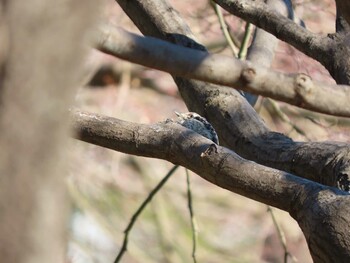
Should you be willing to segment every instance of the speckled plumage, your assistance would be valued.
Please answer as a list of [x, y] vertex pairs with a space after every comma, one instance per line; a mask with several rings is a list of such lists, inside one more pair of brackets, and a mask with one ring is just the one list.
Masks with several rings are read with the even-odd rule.
[[211, 140], [216, 144], [219, 145], [219, 140], [216, 132], [212, 125], [203, 117], [198, 114], [194, 112], [181, 113], [175, 112], [178, 117], [176, 121], [177, 122], [183, 126], [194, 131], [207, 138]]

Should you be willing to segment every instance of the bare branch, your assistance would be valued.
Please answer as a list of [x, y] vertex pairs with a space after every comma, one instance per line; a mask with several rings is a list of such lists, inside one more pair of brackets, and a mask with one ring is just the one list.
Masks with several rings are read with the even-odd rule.
[[187, 191], [187, 195], [188, 207], [191, 221], [192, 239], [192, 258], [194, 263], [197, 263], [196, 252], [197, 254], [197, 245], [198, 233], [198, 229], [194, 212], [193, 205], [192, 192], [190, 178], [188, 169], [185, 169], [186, 175]]
[[349, 25], [350, 23], [350, 2], [346, 0], [336, 0], [337, 12], [339, 11], [341, 16], [343, 16]]
[[152, 190], [146, 198], [141, 204], [132, 216], [125, 230], [124, 231], [124, 237], [122, 245], [120, 250], [114, 262], [115, 263], [116, 263], [120, 262], [123, 256], [127, 250], [129, 233], [130, 233], [134, 225], [141, 214], [146, 207], [152, 200], [153, 198], [164, 185], [179, 166], [175, 165], [159, 183]]
[[158, 39], [138, 36], [120, 29], [105, 25], [101, 30], [101, 34], [98, 38], [98, 48], [104, 52], [135, 63], [165, 71], [177, 76], [205, 81], [232, 87], [256, 94], [265, 96], [289, 103], [303, 108], [323, 113], [340, 116], [350, 117], [350, 106], [348, 102], [350, 99], [350, 87], [343, 85], [327, 85], [321, 82], [312, 81], [310, 77], [304, 74], [285, 74], [276, 72], [249, 62], [221, 55], [214, 55], [201, 51], [178, 46]]
[[239, 49], [239, 44], [238, 40], [232, 38], [228, 29], [228, 26], [225, 20], [222, 10], [222, 8], [218, 5], [212, 2], [212, 6], [218, 18], [218, 21], [220, 25], [221, 30], [228, 45], [234, 57], [238, 57], [237, 56]]
[[[298, 143], [279, 133], [271, 132], [245, 99], [235, 90], [225, 87], [182, 78], [174, 77], [180, 92], [189, 110], [197, 112], [208, 119], [215, 128], [218, 133], [221, 144], [235, 150], [240, 155], [246, 158], [268, 166], [287, 171], [329, 185], [336, 185], [340, 178], [344, 182], [345, 190], [349, 182], [350, 168], [350, 146], [343, 143]], [[166, 0], [117, 0], [120, 5], [138, 27], [144, 34], [158, 37], [183, 46], [204, 50], [204, 47], [195, 42], [191, 39], [192, 35], [187, 26], [181, 19], [176, 11], [170, 7]], [[155, 17], [162, 17], [162, 19], [152, 19]]]
[[[350, 84], [350, 74], [346, 73], [350, 71], [350, 56], [349, 37], [330, 34], [325, 37], [320, 36], [309, 31], [271, 9], [267, 5], [261, 1], [237, 0], [216, 0], [215, 2], [231, 13], [240, 17], [254, 24], [293, 46], [305, 54], [320, 62], [329, 72], [338, 84]], [[347, 10], [347, 4], [343, 4], [347, 1], [337, 1], [338, 8], [344, 7], [344, 11]]]
[[274, 206], [289, 212], [298, 222], [305, 235], [315, 262], [346, 262], [350, 257], [348, 231], [350, 224], [350, 201], [349, 194], [331, 187], [327, 187], [296, 176], [260, 165], [254, 162], [245, 160], [227, 148], [216, 146], [209, 140], [204, 137], [173, 122], [144, 125], [127, 122], [109, 117], [81, 112], [74, 112], [74, 125], [77, 132], [77, 138], [84, 141], [126, 153], [143, 156], [164, 159], [188, 168], [215, 185], [266, 204]]
[[322, 37], [309, 31], [303, 27], [298, 25], [286, 17], [274, 11], [266, 4], [262, 1], [236, 0], [213, 0], [218, 4], [231, 13], [245, 20], [250, 22], [272, 34], [278, 38], [290, 44], [307, 55], [317, 60], [320, 60], [322, 56], [326, 56], [329, 51], [329, 47], [332, 43], [331, 39], [326, 37]]
[[[248, 50], [247, 59], [248, 60], [253, 63], [265, 67], [270, 68], [275, 54], [275, 49], [279, 41], [275, 36], [271, 34], [260, 28], [256, 27], [255, 30], [251, 45]], [[266, 3], [274, 10], [286, 16], [288, 12], [286, 12], [288, 9], [284, 3], [278, 0], [268, 0]], [[253, 106], [257, 103], [258, 96], [250, 93], [245, 93], [245, 97], [249, 103]]]
[[[163, 159], [185, 167], [195, 172], [207, 180], [221, 187], [259, 201], [279, 208], [286, 211], [290, 210], [291, 202], [302, 186], [312, 183], [304, 179], [295, 177], [287, 173], [263, 166], [243, 159], [233, 152], [223, 147], [217, 146], [211, 149], [212, 142], [204, 137], [173, 122], [167, 122], [150, 125], [131, 123], [114, 118], [80, 111], [75, 111], [73, 116], [75, 129], [80, 140], [125, 153], [142, 156]], [[271, 198], [272, 194], [276, 198]]]

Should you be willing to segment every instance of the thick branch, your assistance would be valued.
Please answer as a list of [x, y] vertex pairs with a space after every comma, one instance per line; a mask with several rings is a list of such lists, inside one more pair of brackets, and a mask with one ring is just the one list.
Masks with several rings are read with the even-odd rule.
[[[350, 165], [349, 156], [350, 148], [347, 144], [333, 143], [324, 144], [320, 143], [297, 143], [282, 134], [271, 132], [245, 99], [235, 90], [202, 82], [175, 77], [179, 90], [188, 108], [206, 117], [214, 126], [219, 135], [221, 144], [235, 150], [239, 155], [268, 166], [294, 173], [302, 177], [311, 178], [315, 181], [324, 182], [334, 186], [341, 176], [347, 184], [350, 173]], [[203, 47], [192, 40], [192, 36], [188, 28], [181, 19], [176, 11], [171, 8], [166, 0], [117, 0], [124, 10], [143, 33], [165, 39], [180, 45], [203, 50]], [[315, 159], [315, 154], [318, 150], [318, 159]]]
[[329, 55], [329, 46], [333, 44], [330, 38], [322, 37], [309, 31], [303, 27], [298, 25], [291, 20], [273, 10], [262, 1], [238, 0], [213, 0], [218, 4], [231, 13], [245, 20], [250, 22], [272, 34], [278, 38], [288, 43], [307, 55], [319, 61], [322, 61], [322, 57]]
[[349, 195], [334, 188], [328, 187], [276, 170], [243, 159], [233, 152], [223, 147], [213, 146], [212, 142], [204, 137], [173, 122], [144, 125], [127, 122], [113, 118], [81, 112], [75, 112], [73, 116], [78, 139], [104, 147], [130, 154], [163, 159], [170, 161], [188, 168], [210, 182], [228, 190], [289, 212], [298, 222], [305, 235], [315, 262], [347, 262], [350, 258], [348, 229], [350, 225], [350, 200]]
[[[262, 29], [256, 27], [253, 39], [251, 44], [248, 50], [247, 60], [254, 64], [268, 68], [270, 68], [272, 62], [275, 55], [275, 49], [279, 41], [276, 37]], [[279, 0], [267, 0], [267, 5], [275, 11], [287, 16], [288, 8], [284, 2]], [[245, 93], [245, 97], [250, 104], [254, 106], [257, 101], [258, 96], [254, 95], [250, 93]], [[285, 0], [288, 1], [290, 4], [290, 0]]]
[[350, 24], [350, 2], [347, 0], [336, 0], [337, 13], [339, 11], [343, 17], [344, 17], [348, 24]]
[[232, 87], [256, 94], [265, 96], [289, 103], [293, 105], [318, 112], [341, 116], [350, 117], [350, 106], [348, 102], [350, 99], [350, 87], [342, 85], [326, 85], [321, 82], [312, 81], [310, 77], [304, 74], [287, 74], [279, 73], [252, 63], [221, 55], [213, 55], [203, 51], [183, 47], [150, 37], [142, 37], [114, 27], [105, 25], [101, 30], [98, 40], [98, 48], [104, 52], [135, 63], [165, 71], [177, 76], [205, 81]]
[[[267, 204], [272, 205], [286, 211], [290, 211], [294, 198], [303, 187], [310, 187], [313, 183], [304, 179], [291, 175], [285, 172], [262, 166], [254, 162], [245, 160], [230, 150], [220, 146], [212, 146], [212, 142], [204, 137], [171, 121], [150, 125], [131, 123], [114, 118], [80, 111], [76, 111], [73, 116], [75, 129], [78, 133], [77, 138], [84, 141], [118, 151], [134, 155], [163, 159], [188, 168], [195, 172], [208, 181], [221, 187]], [[325, 186], [314, 184], [321, 188]]]
[[[350, 84], [350, 74], [347, 73], [350, 71], [350, 49], [348, 46], [349, 40], [346, 38], [335, 38], [331, 35], [324, 37], [319, 36], [294, 23], [294, 22], [275, 12], [262, 2], [246, 0], [216, 0], [216, 2], [229, 12], [246, 20], [274, 35], [278, 38], [288, 43], [307, 55], [318, 61], [327, 68], [327, 69], [338, 84]], [[348, 1], [337, 1], [337, 8], [345, 8], [341, 11], [347, 12], [349, 4], [344, 3]]]

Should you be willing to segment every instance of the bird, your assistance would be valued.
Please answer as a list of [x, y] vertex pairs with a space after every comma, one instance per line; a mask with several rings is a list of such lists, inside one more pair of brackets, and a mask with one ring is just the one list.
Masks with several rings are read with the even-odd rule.
[[177, 114], [177, 119], [178, 120], [174, 121], [185, 127], [192, 130], [201, 135], [211, 140], [212, 141], [217, 145], [219, 145], [219, 141], [218, 136], [214, 128], [213, 127], [205, 118], [194, 112], [192, 112], [180, 113], [175, 111], [176, 116]]

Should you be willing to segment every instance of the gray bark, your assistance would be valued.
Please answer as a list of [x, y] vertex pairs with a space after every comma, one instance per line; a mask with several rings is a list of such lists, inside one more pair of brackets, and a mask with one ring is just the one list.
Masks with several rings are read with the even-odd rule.
[[[295, 142], [283, 135], [269, 131], [247, 102], [236, 92], [223, 87], [175, 77], [175, 80], [182, 96], [189, 109], [207, 117], [216, 129], [223, 145], [233, 150], [245, 158], [256, 161], [262, 164], [296, 174], [325, 184], [334, 185], [342, 179], [349, 180], [349, 145], [339, 143], [301, 143]], [[288, 208], [290, 213], [298, 222], [307, 239], [311, 254], [315, 262], [346, 262], [350, 260], [349, 248], [350, 240], [348, 233], [349, 226], [348, 208], [349, 198], [347, 193], [331, 188], [326, 188], [316, 183], [310, 183], [309, 187], [304, 187], [289, 199], [283, 200], [288, 204], [293, 204]], [[348, 60], [348, 48], [344, 48], [342, 40], [337, 42], [327, 37], [320, 37], [297, 25], [284, 17], [273, 12], [258, 2], [242, 1], [236, 6], [230, 1], [217, 1], [223, 7], [235, 14], [253, 23], [279, 38], [289, 43], [310, 56], [317, 59], [324, 64], [338, 83], [349, 83], [347, 73], [347, 66], [345, 62], [337, 66], [335, 53], [339, 47], [344, 51], [338, 53]], [[116, 0], [144, 35], [157, 37], [184, 46], [204, 50], [202, 46], [192, 41], [192, 36], [188, 28], [166, 1], [160, 1]], [[256, 184], [269, 188], [269, 184], [259, 176], [254, 175]], [[259, 192], [252, 190], [251, 198], [262, 200]], [[245, 188], [253, 183], [240, 177]], [[295, 183], [296, 177], [288, 177], [291, 184]], [[274, 187], [276, 193], [281, 190], [285, 193], [284, 188]], [[233, 191], [243, 194], [244, 190], [240, 188]], [[216, 164], [224, 168], [228, 162], [224, 161], [224, 165]], [[230, 174], [235, 174], [236, 170], [228, 170]], [[190, 169], [200, 173], [191, 165]], [[220, 169], [219, 173], [224, 173], [226, 169]], [[276, 199], [273, 194], [270, 199]], [[216, 177], [219, 171], [215, 170]]]
[[[331, 33], [327, 36], [320, 36], [312, 32], [270, 9], [263, 1], [235, 0], [215, 0], [215, 2], [231, 13], [248, 21], [274, 35], [278, 38], [293, 46], [305, 54], [320, 62], [329, 72], [338, 84], [350, 85], [350, 60], [348, 59], [350, 55], [349, 39], [345, 35], [334, 37]], [[348, 14], [349, 1], [342, 1], [337, 1], [338, 9], [343, 10], [344, 14]]]
[[[271, 50], [275, 45], [258, 50], [258, 41], [269, 40], [272, 36], [266, 32], [258, 31], [256, 35], [253, 48], [249, 51], [249, 57], [254, 61], [245, 61], [221, 55], [209, 54], [203, 51], [186, 48], [157, 39], [149, 37], [142, 37], [113, 26], [105, 25], [100, 30], [96, 37], [97, 47], [102, 51], [120, 58], [149, 67], [168, 72], [176, 76], [200, 80], [223, 85], [286, 102], [299, 107], [323, 113], [346, 117], [350, 117], [350, 106], [348, 102], [350, 98], [350, 86], [325, 84], [321, 82], [314, 81], [305, 74], [285, 74], [271, 70], [259, 64], [260, 60], [263, 65], [269, 65], [272, 59]], [[260, 59], [264, 55], [265, 59]]]
[[349, 233], [350, 219], [348, 215], [350, 211], [350, 201], [349, 194], [332, 187], [328, 187], [293, 175], [285, 172], [266, 167], [242, 158], [232, 151], [224, 147], [217, 146], [204, 137], [173, 122], [167, 122], [150, 125], [137, 124], [99, 115], [77, 111], [72, 113], [77, 138], [86, 142], [129, 154], [164, 159], [188, 168], [215, 185], [263, 203], [274, 206], [287, 212], [298, 222], [307, 240], [313, 260], [317, 262], [347, 262], [350, 258], [350, 242]]
[[[221, 144], [233, 150], [243, 157], [274, 168], [290, 172], [299, 176], [335, 186], [341, 176], [348, 185], [350, 164], [348, 155], [350, 148], [346, 143], [305, 143], [295, 142], [282, 134], [270, 131], [248, 102], [237, 92], [226, 87], [175, 77], [180, 93], [190, 111], [194, 111], [207, 118], [217, 130]], [[119, 4], [139, 28], [143, 34], [161, 38], [183, 46], [204, 50], [204, 47], [191, 39], [192, 35], [188, 28], [177, 14], [166, 1], [150, 0], [141, 1], [135, 0], [118, 0]], [[155, 17], [162, 17], [158, 21]]]

